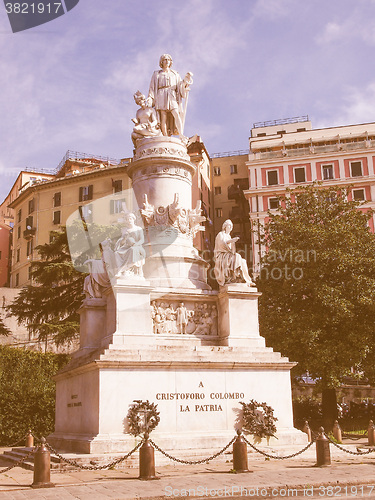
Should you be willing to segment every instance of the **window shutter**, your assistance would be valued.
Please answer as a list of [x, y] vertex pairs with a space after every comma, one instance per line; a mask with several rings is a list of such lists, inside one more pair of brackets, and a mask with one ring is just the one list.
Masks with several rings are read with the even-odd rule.
[[93, 198], [93, 185], [89, 185], [88, 188], [88, 200], [92, 200]]
[[79, 202], [83, 201], [83, 187], [80, 187], [79, 190]]

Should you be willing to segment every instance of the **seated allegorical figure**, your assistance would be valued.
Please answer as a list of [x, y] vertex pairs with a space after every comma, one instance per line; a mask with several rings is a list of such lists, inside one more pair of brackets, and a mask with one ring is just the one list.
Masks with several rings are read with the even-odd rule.
[[216, 237], [215, 242], [214, 255], [215, 265], [214, 272], [216, 280], [220, 286], [224, 286], [225, 284], [242, 282], [246, 283], [250, 286], [255, 286], [248, 272], [246, 260], [242, 258], [240, 254], [236, 252], [235, 243], [240, 239], [237, 237], [231, 238], [230, 234], [233, 228], [233, 224], [231, 220], [228, 219], [223, 223], [222, 230]]
[[130, 212], [124, 215], [124, 225], [121, 238], [115, 244], [114, 252], [117, 264], [118, 276], [127, 276], [132, 275], [143, 276], [143, 266], [145, 262], [146, 253], [143, 247], [144, 239], [143, 229], [135, 224], [136, 216]]
[[103, 253], [101, 259], [88, 259], [85, 263], [89, 268], [89, 275], [85, 277], [84, 284], [84, 292], [87, 298], [101, 298], [106, 290], [110, 288], [111, 285], [104, 260]]
[[155, 109], [147, 106], [147, 102], [145, 96], [138, 90], [134, 95], [134, 99], [136, 103], [141, 108], [137, 110], [136, 117], [131, 120], [135, 123], [132, 134], [132, 140], [135, 146], [138, 139], [144, 139], [144, 138], [160, 136], [162, 135], [158, 122], [157, 115]]

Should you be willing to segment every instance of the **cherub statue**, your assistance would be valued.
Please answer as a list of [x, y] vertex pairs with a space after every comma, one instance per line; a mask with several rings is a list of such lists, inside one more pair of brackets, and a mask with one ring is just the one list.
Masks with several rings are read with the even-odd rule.
[[161, 136], [162, 134], [160, 130], [155, 109], [147, 106], [147, 102], [145, 96], [138, 90], [134, 95], [134, 99], [136, 103], [141, 108], [137, 110], [136, 117], [131, 120], [135, 123], [132, 134], [132, 140], [135, 146], [138, 139], [141, 139], [149, 137]]

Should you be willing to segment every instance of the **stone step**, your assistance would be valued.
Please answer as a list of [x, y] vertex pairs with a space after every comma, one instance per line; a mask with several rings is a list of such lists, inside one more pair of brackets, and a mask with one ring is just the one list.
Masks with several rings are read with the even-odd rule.
[[[1, 456], [2, 459], [7, 461], [11, 465], [16, 463], [24, 457], [28, 455], [33, 448], [13, 448], [10, 450], [6, 450]], [[55, 455], [51, 454], [50, 457], [51, 470], [76, 470], [76, 468], [68, 464], [64, 463]], [[34, 454], [33, 454], [22, 462], [19, 466], [27, 470], [34, 470]]]

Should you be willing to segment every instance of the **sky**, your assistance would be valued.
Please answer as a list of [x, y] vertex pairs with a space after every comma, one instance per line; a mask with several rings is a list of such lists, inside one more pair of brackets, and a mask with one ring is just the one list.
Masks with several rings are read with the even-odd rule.
[[308, 115], [314, 128], [375, 122], [375, 0], [174, 0], [81, 0], [70, 12], [49, 23], [22, 32], [12, 33], [5, 10], [0, 3], [0, 202], [4, 199], [22, 168], [55, 169], [68, 150], [77, 151], [120, 159], [131, 156], [133, 147], [130, 136], [136, 111], [133, 95], [138, 89], [147, 95], [152, 73], [158, 66], [160, 55], [167, 52], [173, 56], [173, 67], [182, 77], [190, 70], [194, 75], [187, 110], [185, 132], [186, 136], [201, 135], [209, 154], [248, 149], [248, 139], [254, 122]]

